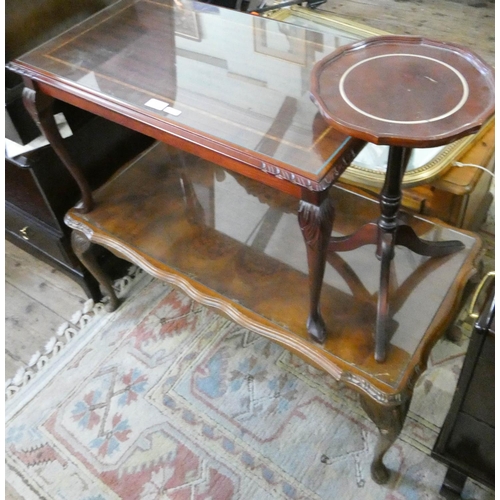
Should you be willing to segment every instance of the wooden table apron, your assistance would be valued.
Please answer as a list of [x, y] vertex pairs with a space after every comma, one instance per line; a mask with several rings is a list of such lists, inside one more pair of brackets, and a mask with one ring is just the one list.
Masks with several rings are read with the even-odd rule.
[[[331, 199], [328, 195], [330, 188], [366, 143], [360, 140], [347, 137], [328, 166], [318, 177], [301, 175], [280, 161], [272, 162], [268, 156], [241, 148], [225, 141], [216, 140], [188, 127], [180, 127], [173, 122], [157, 119], [139, 109], [71, 83], [67, 80], [17, 60], [9, 66], [23, 76], [26, 87], [24, 94], [25, 104], [32, 116], [78, 184], [82, 193], [82, 202], [76, 207], [81, 213], [92, 212], [93, 198], [87, 183], [66, 151], [52, 114], [53, 99], [59, 99], [150, 136], [168, 144], [293, 196], [299, 200], [298, 221], [306, 244], [310, 285], [310, 299], [308, 329], [313, 338], [323, 340], [325, 328], [319, 309], [320, 297], [328, 243], [330, 238], [334, 216]], [[461, 267], [459, 274], [438, 314], [433, 319], [426, 332], [431, 332], [420, 344], [395, 388], [374, 377], [367, 378], [362, 371], [334, 356], [315, 342], [278, 332], [265, 324], [255, 322], [254, 331], [270, 338], [359, 392], [363, 406], [380, 431], [372, 466], [372, 477], [379, 483], [388, 482], [389, 474], [382, 461], [384, 455], [400, 433], [410, 402], [414, 385], [421, 372], [425, 369], [430, 350], [448, 323], [450, 315], [457, 309], [460, 292], [470, 273], [480, 246], [477, 242]], [[86, 251], [80, 248], [80, 253], [85, 260]], [[76, 231], [78, 239], [85, 235], [80, 231]], [[105, 277], [97, 276], [105, 284]], [[247, 321], [244, 326], [250, 326], [252, 321]], [[113, 293], [108, 283], [108, 292]]]

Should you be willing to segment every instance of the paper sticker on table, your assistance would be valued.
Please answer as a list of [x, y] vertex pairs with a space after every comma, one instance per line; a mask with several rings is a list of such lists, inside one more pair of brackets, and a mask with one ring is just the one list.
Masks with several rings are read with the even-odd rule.
[[151, 99], [145, 103], [145, 106], [151, 107], [151, 108], [162, 111], [163, 110], [169, 106], [169, 104], [160, 100], [153, 98]]
[[174, 116], [178, 116], [182, 113], [181, 111], [171, 107], [164, 109], [163, 111]]

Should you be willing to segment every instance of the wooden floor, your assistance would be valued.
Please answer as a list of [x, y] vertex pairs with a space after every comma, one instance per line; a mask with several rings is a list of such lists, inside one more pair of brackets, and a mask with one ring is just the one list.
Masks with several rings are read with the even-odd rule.
[[395, 34], [419, 35], [443, 41], [461, 44], [474, 51], [486, 60], [489, 64], [494, 65], [495, 33], [495, 7], [494, 0], [341, 0], [329, 0], [319, 8], [327, 10], [341, 17], [349, 19]]
[[5, 315], [6, 336], [5, 353], [5, 378], [13, 377], [18, 368], [25, 365], [36, 351], [44, 352], [45, 345], [51, 337], [55, 335], [60, 325], [69, 320], [74, 313], [79, 310], [87, 299], [83, 289], [68, 277], [10, 243], [6, 241], [5, 246]]
[[[80, 309], [86, 298], [80, 287], [64, 275], [6, 242], [5, 275], [5, 309], [6, 323], [5, 346], [5, 378], [12, 378], [20, 366], [25, 366], [36, 351], [43, 351], [45, 345], [61, 324], [70, 319], [74, 312]], [[488, 62], [494, 65], [494, 0], [463, 0], [459, 1], [443, 0], [329, 0], [321, 8], [350, 19], [396, 34], [413, 34], [461, 44], [474, 50]], [[6, 499], [20, 499], [7, 484]]]

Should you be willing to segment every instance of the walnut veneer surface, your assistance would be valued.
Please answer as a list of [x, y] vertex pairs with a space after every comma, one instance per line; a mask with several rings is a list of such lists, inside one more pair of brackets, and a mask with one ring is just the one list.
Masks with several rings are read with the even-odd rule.
[[[345, 381], [387, 403], [400, 401], [424, 367], [427, 354], [447, 324], [457, 305], [457, 294], [469, 275], [480, 244], [476, 236], [417, 217], [411, 217], [411, 224], [419, 236], [429, 239], [458, 239], [465, 244], [465, 250], [447, 257], [435, 258], [420, 257], [405, 249], [399, 249], [393, 262], [395, 281], [392, 288], [391, 340], [386, 363], [382, 366], [373, 359], [373, 332], [378, 291], [378, 266], [374, 264], [375, 245], [370, 245], [342, 254], [329, 254], [322, 295], [322, 309], [329, 333], [324, 346], [309, 341], [305, 324], [308, 311], [308, 280], [306, 252], [297, 221], [297, 200], [245, 177], [225, 171], [213, 164], [159, 143], [136, 162], [125, 168], [109, 183], [94, 194], [96, 206], [88, 215], [71, 210], [65, 221], [72, 227], [85, 232], [92, 242], [101, 244], [159, 277], [177, 285], [198, 301], [217, 308], [242, 324], [285, 345], [337, 378]], [[331, 195], [336, 208], [334, 235], [346, 235], [378, 215], [378, 203], [372, 199], [334, 186]]]

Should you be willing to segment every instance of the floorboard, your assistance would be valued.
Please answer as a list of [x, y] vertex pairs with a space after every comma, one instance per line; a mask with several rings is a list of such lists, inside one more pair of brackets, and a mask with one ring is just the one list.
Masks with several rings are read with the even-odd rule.
[[406, 1], [384, 0], [329, 0], [319, 8], [349, 19], [395, 34], [419, 35], [443, 41], [461, 44], [473, 50], [490, 64], [494, 65], [495, 43], [495, 6], [494, 1], [473, 1], [467, 2], [443, 0], [420, 0]]
[[19, 368], [24, 367], [34, 353], [38, 351], [44, 352], [44, 348], [49, 339], [55, 335], [60, 325], [69, 320], [87, 299], [83, 291], [74, 281], [45, 263], [33, 257], [9, 242], [5, 243], [5, 328], [6, 332], [5, 349], [5, 375], [6, 379], [13, 377]]
[[64, 319], [68, 320], [73, 312], [76, 304], [83, 304], [86, 298], [81, 288], [75, 281], [68, 279], [60, 272], [27, 253], [19, 250], [15, 245], [9, 244], [6, 248], [5, 256], [6, 264], [5, 280], [34, 299], [51, 309]]

